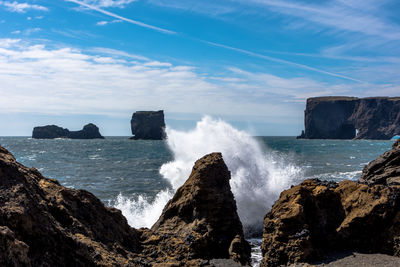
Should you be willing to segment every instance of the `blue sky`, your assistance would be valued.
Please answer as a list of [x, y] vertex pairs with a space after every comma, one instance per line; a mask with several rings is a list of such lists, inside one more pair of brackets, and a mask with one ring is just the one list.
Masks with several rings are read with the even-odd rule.
[[167, 124], [176, 129], [188, 129], [205, 114], [224, 119], [255, 135], [298, 135], [302, 129], [305, 100], [309, 97], [329, 95], [370, 96], [400, 96], [400, 2], [395, 0], [335, 0], [313, 1], [253, 0], [187, 1], [179, 0], [49, 0], [19, 1], [0, 1], [0, 100], [0, 135], [30, 135], [33, 127], [38, 125], [57, 124], [75, 131], [90, 121], [96, 123], [104, 135], [130, 135], [129, 120], [133, 111], [165, 109]]

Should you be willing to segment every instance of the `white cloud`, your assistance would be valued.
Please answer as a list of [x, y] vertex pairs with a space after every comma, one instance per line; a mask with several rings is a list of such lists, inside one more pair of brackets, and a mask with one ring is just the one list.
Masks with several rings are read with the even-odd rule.
[[[256, 117], [267, 117], [271, 120], [279, 121], [286, 117], [297, 118], [302, 114], [306, 97], [337, 94], [353, 94], [355, 88], [359, 91], [358, 95], [365, 95], [373, 89], [378, 96], [380, 91], [387, 93], [395, 93], [398, 87], [389, 84], [383, 85], [353, 84], [328, 84], [301, 77], [284, 78], [267, 73], [256, 73], [236, 68], [229, 68], [226, 75], [211, 74], [199, 74], [193, 66], [184, 66], [153, 60], [131, 61], [132, 55], [121, 51], [104, 48], [96, 48], [87, 53], [72, 48], [52, 49], [42, 45], [33, 45], [17, 39], [0, 39], [0, 95], [0, 113], [21, 112], [37, 112], [49, 114], [91, 114], [124, 116], [133, 110], [146, 109], [163, 109], [175, 113], [184, 113]], [[94, 51], [103, 51], [95, 54]]]
[[47, 11], [48, 11], [48, 8], [45, 7], [40, 5], [25, 3], [20, 3], [15, 1], [11, 2], [7, 1], [0, 1], [0, 5], [1, 5], [5, 6], [7, 10], [12, 11], [10, 12], [24, 13], [28, 10]]
[[107, 25], [108, 23], [108, 21], [100, 21], [96, 23], [96, 25], [101, 26]]
[[89, 5], [95, 6], [98, 7], [105, 7], [103, 8], [110, 7], [115, 7], [122, 8], [131, 3], [136, 1], [138, 0], [83, 0], [83, 2]]
[[64, 0], [66, 1], [75, 3], [82, 7], [92, 10], [93, 10], [113, 18], [127, 22], [138, 26], [150, 29], [166, 34], [176, 34], [176, 32], [159, 27], [152, 25], [121, 16], [119, 15], [105, 10], [96, 5], [87, 4], [86, 2], [77, 0]]
[[98, 26], [104, 26], [108, 24], [119, 23], [124, 21], [120, 20], [113, 20], [111, 21], [99, 21], [95, 24]]

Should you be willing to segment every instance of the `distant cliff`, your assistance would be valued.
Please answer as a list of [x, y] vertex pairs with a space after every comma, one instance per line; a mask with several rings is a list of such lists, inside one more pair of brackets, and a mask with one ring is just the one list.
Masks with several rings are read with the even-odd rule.
[[130, 139], [161, 140], [166, 138], [165, 130], [165, 125], [163, 109], [159, 111], [138, 111], [132, 114], [131, 125], [132, 134], [135, 135]]
[[368, 139], [387, 140], [400, 133], [400, 97], [380, 97], [362, 98], [333, 96], [331, 97], [319, 97], [307, 99], [305, 114], [305, 131], [297, 138], [314, 139]]
[[104, 137], [100, 134], [99, 129], [96, 125], [90, 123], [85, 125], [82, 130], [76, 131], [69, 131], [68, 129], [60, 127], [55, 125], [51, 125], [36, 127], [33, 129], [32, 138], [41, 139], [67, 138], [72, 139], [103, 139]]

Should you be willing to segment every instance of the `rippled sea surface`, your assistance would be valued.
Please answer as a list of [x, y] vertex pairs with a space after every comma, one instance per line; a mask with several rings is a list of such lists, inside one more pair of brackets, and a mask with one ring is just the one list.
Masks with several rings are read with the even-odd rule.
[[[33, 139], [26, 137], [0, 137], [0, 145], [6, 148], [13, 153], [17, 160], [27, 166], [37, 168], [44, 176], [57, 179], [65, 186], [74, 188], [85, 189], [93, 193], [107, 204], [111, 200], [115, 199], [119, 194], [126, 195], [138, 194], [153, 197], [160, 191], [171, 186], [159, 173], [161, 165], [174, 159], [165, 141], [152, 141], [130, 140], [126, 137], [108, 137], [103, 140], [70, 140], [66, 139], [46, 140]], [[306, 178], [316, 178], [333, 180], [352, 179], [357, 179], [366, 164], [390, 148], [394, 141], [371, 141], [361, 140], [353, 141], [331, 140], [297, 140], [293, 137], [257, 137], [266, 152], [276, 154], [287, 161], [300, 167], [302, 171], [298, 178], [299, 182]]]

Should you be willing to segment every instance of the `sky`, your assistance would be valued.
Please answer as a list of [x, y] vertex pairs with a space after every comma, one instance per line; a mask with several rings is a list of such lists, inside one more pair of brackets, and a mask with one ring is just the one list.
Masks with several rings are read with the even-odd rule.
[[394, 0], [213, 0], [60, 0], [0, 1], [0, 136], [30, 135], [34, 126], [54, 124], [77, 131], [90, 121], [98, 125], [102, 134], [108, 136], [116, 135], [129, 136], [131, 113], [140, 110], [164, 110], [167, 125], [175, 129], [189, 130], [204, 115], [220, 118], [254, 135], [299, 135], [303, 127], [305, 100], [310, 97], [333, 95], [359, 96], [400, 96], [400, 1]]

